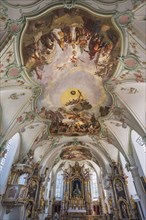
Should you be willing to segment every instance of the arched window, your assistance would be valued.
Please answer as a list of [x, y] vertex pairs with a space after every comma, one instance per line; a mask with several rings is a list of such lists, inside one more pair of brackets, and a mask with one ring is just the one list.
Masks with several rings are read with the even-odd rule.
[[91, 189], [92, 199], [95, 200], [98, 198], [98, 190], [97, 179], [97, 175], [95, 171], [93, 171], [91, 177]]
[[60, 171], [57, 173], [56, 182], [56, 187], [55, 196], [56, 200], [61, 200], [62, 199], [63, 191], [63, 173], [64, 172]]
[[5, 164], [6, 159], [9, 151], [11, 147], [10, 143], [8, 142], [1, 156], [0, 161], [0, 173], [1, 173]]
[[0, 190], [0, 194], [4, 194], [6, 189], [8, 179], [11, 169], [13, 163], [17, 160], [19, 156], [20, 144], [20, 137], [19, 133], [16, 133], [6, 144], [6, 146], [4, 152], [0, 161]]

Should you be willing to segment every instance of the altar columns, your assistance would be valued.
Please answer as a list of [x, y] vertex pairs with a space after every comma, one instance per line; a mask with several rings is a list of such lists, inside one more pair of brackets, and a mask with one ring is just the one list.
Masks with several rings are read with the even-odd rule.
[[90, 214], [92, 213], [93, 209], [91, 201], [91, 195], [90, 182], [91, 181], [87, 180], [85, 182], [85, 198], [87, 210], [87, 213]]

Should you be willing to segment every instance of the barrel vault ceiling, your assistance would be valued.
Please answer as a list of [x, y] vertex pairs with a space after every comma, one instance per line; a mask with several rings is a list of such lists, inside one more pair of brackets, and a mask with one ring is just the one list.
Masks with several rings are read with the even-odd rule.
[[34, 159], [42, 165], [43, 169], [47, 166], [51, 167], [58, 162], [73, 161], [89, 161], [94, 162], [106, 170], [110, 161], [118, 161], [119, 151], [123, 154], [128, 163], [131, 153], [131, 131], [135, 130], [142, 138], [145, 134], [145, 70], [146, 66], [145, 53], [145, 1], [139, 0], [135, 1], [131, 0], [105, 0], [55, 1], [43, 0], [39, 1], [33, 0], [14, 1], [6, 0], [1, 2], [0, 32], [1, 46], [0, 50], [1, 96], [0, 116], [1, 120], [1, 141], [2, 145], [16, 133], [19, 132], [21, 139], [20, 161], [27, 154], [34, 151]]

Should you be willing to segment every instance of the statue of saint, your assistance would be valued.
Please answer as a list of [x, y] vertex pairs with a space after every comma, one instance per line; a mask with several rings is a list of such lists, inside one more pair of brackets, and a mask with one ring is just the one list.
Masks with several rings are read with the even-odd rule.
[[73, 192], [73, 196], [76, 197], [80, 197], [81, 196], [81, 192], [79, 188], [78, 183], [76, 183], [76, 186]]

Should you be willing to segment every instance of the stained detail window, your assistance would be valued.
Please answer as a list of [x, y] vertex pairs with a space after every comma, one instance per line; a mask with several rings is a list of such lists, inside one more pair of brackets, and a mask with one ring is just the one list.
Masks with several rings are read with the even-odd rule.
[[59, 200], [62, 199], [63, 189], [63, 174], [62, 176], [63, 172], [61, 171], [60, 171], [57, 173], [56, 184], [55, 198]]

